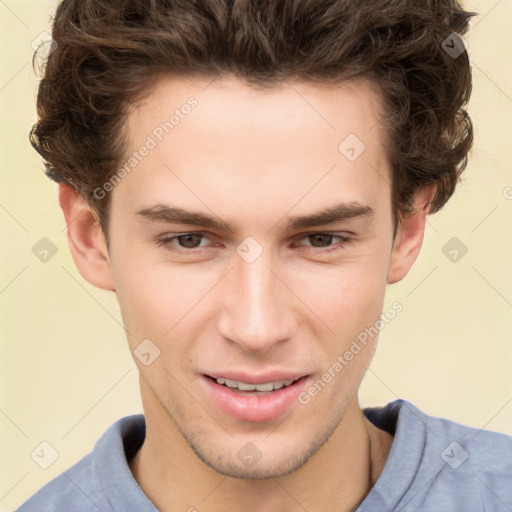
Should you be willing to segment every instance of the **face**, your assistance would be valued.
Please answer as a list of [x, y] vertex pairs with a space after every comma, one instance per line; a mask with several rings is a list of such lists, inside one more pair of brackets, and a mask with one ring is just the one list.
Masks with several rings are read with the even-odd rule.
[[[300, 467], [332, 435], [357, 395], [357, 390], [373, 354], [377, 337], [369, 340], [340, 371], [336, 364], [362, 331], [374, 325], [381, 315], [393, 248], [391, 191], [381, 132], [379, 95], [367, 82], [356, 82], [327, 87], [299, 82], [261, 91], [227, 77], [218, 80], [162, 78], [149, 96], [129, 113], [129, 157], [134, 157], [111, 194], [109, 266], [132, 351], [140, 371], [143, 402], [148, 420], [186, 443], [208, 466], [223, 474], [243, 478], [267, 478], [286, 474]], [[233, 390], [213, 380], [218, 377], [249, 384], [298, 379], [294, 384], [261, 394]], [[248, 464], [243, 455], [261, 457], [255, 465]], [[320, 379], [325, 383], [315, 392], [308, 391]], [[176, 110], [173, 126], [164, 124]], [[330, 367], [331, 379], [321, 378]]]

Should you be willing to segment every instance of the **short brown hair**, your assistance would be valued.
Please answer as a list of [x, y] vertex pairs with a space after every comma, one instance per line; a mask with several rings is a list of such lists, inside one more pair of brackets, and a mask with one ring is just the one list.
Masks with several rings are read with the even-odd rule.
[[54, 180], [74, 187], [99, 214], [103, 229], [107, 235], [109, 196], [99, 200], [93, 192], [113, 176], [122, 161], [125, 148], [124, 122], [128, 106], [149, 91], [156, 78], [164, 74], [217, 77], [230, 72], [251, 85], [269, 87], [290, 78], [334, 83], [354, 78], [366, 78], [378, 85], [385, 103], [385, 125], [390, 143], [387, 151], [392, 174], [393, 213], [395, 224], [400, 215], [410, 213], [415, 192], [426, 185], [435, 184], [436, 190], [429, 213], [437, 212], [451, 196], [466, 164], [473, 137], [472, 123], [465, 109], [471, 92], [471, 72], [467, 51], [456, 56], [447, 49], [461, 43], [457, 35], [466, 33], [472, 13], [465, 12], [455, 0], [392, 0], [380, 2], [367, 0], [62, 0], [56, 12], [52, 34], [57, 46], [48, 58], [37, 96], [38, 121], [30, 133], [31, 144], [44, 158], [47, 175]]

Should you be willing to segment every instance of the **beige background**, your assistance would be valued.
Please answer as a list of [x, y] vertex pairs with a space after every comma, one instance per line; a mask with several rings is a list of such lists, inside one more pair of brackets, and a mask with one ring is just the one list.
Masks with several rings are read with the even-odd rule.
[[[55, 1], [1, 0], [0, 5], [0, 56], [1, 154], [0, 221], [3, 228], [0, 277], [1, 338], [0, 453], [0, 512], [13, 510], [32, 493], [90, 451], [104, 430], [118, 418], [141, 411], [136, 369], [127, 350], [115, 295], [92, 288], [79, 276], [68, 251], [63, 219], [58, 207], [55, 185], [43, 176], [41, 160], [28, 143], [27, 133], [35, 118], [34, 104], [36, 79], [31, 67], [31, 41], [48, 28], [48, 14]], [[463, 181], [451, 202], [430, 220], [421, 257], [405, 281], [389, 288], [385, 308], [398, 299], [405, 308], [382, 332], [379, 349], [360, 392], [362, 406], [384, 404], [399, 397], [411, 401], [426, 412], [473, 426], [512, 434], [512, 151], [512, 102], [511, 37], [512, 1], [474, 1], [464, 5], [480, 13], [467, 39], [474, 68], [474, 90], [470, 108], [476, 128], [476, 145]], [[30, 455], [44, 440], [57, 450], [59, 457], [47, 470], [38, 467]], [[49, 237], [59, 250], [47, 264], [38, 261], [31, 249], [42, 237]], [[468, 253], [454, 264], [441, 250], [453, 236], [468, 247]]]

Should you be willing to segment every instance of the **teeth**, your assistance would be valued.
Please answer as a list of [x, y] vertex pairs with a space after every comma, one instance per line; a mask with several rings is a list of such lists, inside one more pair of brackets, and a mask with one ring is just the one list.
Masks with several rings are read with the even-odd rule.
[[289, 380], [271, 382], [259, 384], [254, 385], [241, 382], [233, 381], [229, 379], [217, 378], [216, 381], [219, 384], [223, 384], [231, 388], [236, 388], [243, 391], [256, 391], [267, 392], [284, 387], [291, 385], [294, 381], [293, 379]]

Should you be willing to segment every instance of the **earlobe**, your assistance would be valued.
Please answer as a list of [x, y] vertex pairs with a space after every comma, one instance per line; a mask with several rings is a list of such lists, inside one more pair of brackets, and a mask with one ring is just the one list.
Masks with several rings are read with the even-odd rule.
[[96, 287], [110, 291], [114, 290], [114, 283], [112, 277], [108, 251], [98, 217], [81, 195], [68, 185], [59, 184], [59, 202], [64, 215], [67, 228], [67, 234], [70, 250], [78, 270], [85, 280]]
[[401, 281], [410, 271], [419, 254], [423, 241], [425, 225], [430, 205], [435, 189], [433, 185], [422, 189], [416, 194], [413, 213], [401, 218], [400, 224], [397, 230], [392, 250], [390, 263], [387, 280], [388, 285]]

